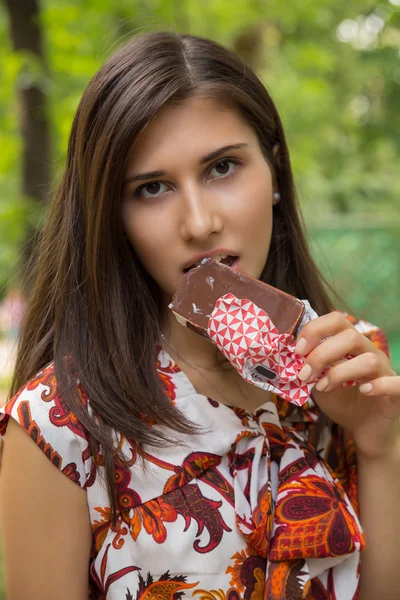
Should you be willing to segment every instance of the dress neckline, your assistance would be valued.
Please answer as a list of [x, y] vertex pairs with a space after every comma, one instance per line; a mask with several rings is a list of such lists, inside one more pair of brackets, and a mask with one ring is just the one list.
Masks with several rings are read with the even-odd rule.
[[[272, 393], [270, 400], [267, 400], [258, 407], [257, 408], [254, 413], [245, 408], [220, 402], [207, 395], [199, 393], [195, 388], [190, 379], [173, 358], [161, 345], [158, 345], [158, 351], [157, 353], [158, 359], [161, 364], [167, 360], [170, 365], [170, 369], [172, 373], [180, 375], [180, 379], [183, 379], [185, 385], [177, 378], [175, 378], [176, 392], [176, 399], [182, 399], [188, 396], [194, 395], [199, 396], [213, 405], [220, 407], [225, 407], [233, 411], [244, 411], [253, 418], [267, 404], [273, 403], [273, 404], [277, 405], [278, 399], [276, 394]], [[164, 358], [164, 361], [160, 360], [160, 356]]]

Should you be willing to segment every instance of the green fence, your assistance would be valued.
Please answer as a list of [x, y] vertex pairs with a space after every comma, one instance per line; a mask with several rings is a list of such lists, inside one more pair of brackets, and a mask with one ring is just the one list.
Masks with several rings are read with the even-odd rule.
[[329, 282], [348, 305], [354, 315], [381, 327], [385, 332], [389, 340], [393, 368], [400, 374], [400, 222], [380, 215], [359, 216], [343, 219], [330, 217], [326, 220], [308, 227], [311, 240], [311, 248], [317, 263]]

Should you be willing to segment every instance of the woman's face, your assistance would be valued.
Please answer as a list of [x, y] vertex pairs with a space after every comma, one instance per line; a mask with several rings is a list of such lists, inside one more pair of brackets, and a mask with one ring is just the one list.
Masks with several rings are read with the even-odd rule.
[[122, 207], [122, 218], [128, 237], [142, 264], [170, 299], [180, 284], [185, 268], [200, 260], [202, 256], [227, 254], [237, 257], [234, 268], [256, 278], [260, 276], [266, 261], [270, 244], [272, 224], [273, 189], [271, 171], [262, 153], [256, 134], [238, 113], [213, 100], [192, 98], [179, 105], [166, 107], [145, 130], [133, 148], [125, 178]]

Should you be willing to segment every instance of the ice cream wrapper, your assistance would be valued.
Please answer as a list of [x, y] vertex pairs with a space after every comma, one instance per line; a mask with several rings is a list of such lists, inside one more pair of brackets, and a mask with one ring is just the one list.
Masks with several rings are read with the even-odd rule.
[[[247, 299], [239, 299], [230, 292], [218, 299], [208, 323], [208, 334], [211, 339], [242, 377], [242, 378], [258, 387], [275, 393], [297, 406], [301, 406], [309, 399], [314, 386], [330, 368], [328, 366], [313, 382], [304, 382], [299, 379], [298, 374], [304, 365], [306, 357], [301, 357], [295, 353], [296, 339], [289, 333], [280, 334], [266, 312]], [[305, 306], [305, 311], [298, 329], [299, 332], [309, 321], [318, 317], [307, 300], [302, 300]], [[356, 381], [348, 381], [343, 386], [355, 385]]]

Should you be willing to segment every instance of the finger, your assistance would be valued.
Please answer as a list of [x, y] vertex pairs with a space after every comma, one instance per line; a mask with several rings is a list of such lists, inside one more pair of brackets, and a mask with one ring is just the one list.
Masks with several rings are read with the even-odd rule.
[[306, 355], [310, 352], [325, 338], [336, 334], [346, 329], [355, 329], [353, 326], [343, 314], [338, 311], [335, 311], [312, 320], [303, 327], [296, 340], [296, 353], [300, 356]]
[[379, 354], [368, 352], [338, 364], [330, 369], [324, 376], [315, 386], [318, 391], [328, 392], [339, 387], [344, 383], [350, 380], [354, 380], [362, 378], [368, 382], [377, 378], [381, 378], [386, 376], [392, 372], [389, 365], [383, 359]]
[[300, 379], [304, 381], [311, 381], [317, 378], [327, 366], [332, 366], [340, 361], [340, 365], [343, 361], [343, 357], [347, 355], [355, 356], [369, 352], [378, 354], [379, 352], [367, 338], [353, 328], [349, 328], [339, 332], [335, 335], [328, 338], [318, 345], [307, 357], [303, 367], [299, 374]]
[[395, 375], [380, 377], [378, 378], [363, 384], [359, 388], [360, 392], [366, 395], [371, 396], [382, 396], [380, 395], [394, 396], [394, 397], [398, 396], [400, 402], [400, 376]]

